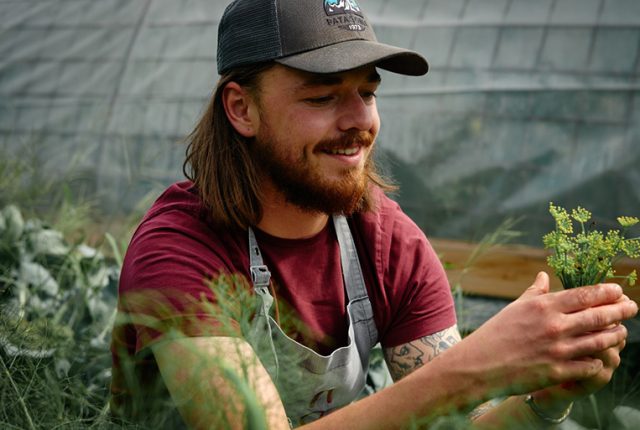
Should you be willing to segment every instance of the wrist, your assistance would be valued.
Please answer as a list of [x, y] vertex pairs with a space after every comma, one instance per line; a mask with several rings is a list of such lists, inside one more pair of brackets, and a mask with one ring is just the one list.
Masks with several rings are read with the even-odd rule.
[[541, 410], [546, 412], [550, 415], [560, 415], [570, 407], [573, 403], [573, 399], [559, 395], [553, 391], [551, 392], [545, 389], [530, 393], [535, 403]]
[[540, 420], [549, 424], [558, 424], [566, 420], [572, 411], [573, 403], [572, 401], [562, 400], [551, 401], [543, 396], [539, 396], [534, 393], [526, 396], [524, 401], [529, 407], [531, 412]]

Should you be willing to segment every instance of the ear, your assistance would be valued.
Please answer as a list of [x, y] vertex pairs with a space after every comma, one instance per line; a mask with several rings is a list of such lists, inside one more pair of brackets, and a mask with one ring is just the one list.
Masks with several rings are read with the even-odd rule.
[[222, 101], [227, 117], [234, 128], [239, 134], [245, 137], [255, 137], [259, 126], [259, 115], [257, 115], [257, 106], [252, 96], [245, 89], [235, 82], [231, 81], [223, 88]]

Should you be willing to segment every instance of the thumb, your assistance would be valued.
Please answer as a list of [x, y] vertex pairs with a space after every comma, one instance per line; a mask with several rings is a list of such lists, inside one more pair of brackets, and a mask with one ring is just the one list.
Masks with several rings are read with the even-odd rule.
[[529, 287], [525, 291], [519, 298], [522, 299], [530, 298], [548, 293], [549, 289], [549, 277], [546, 272], [540, 271], [537, 275], [533, 284]]

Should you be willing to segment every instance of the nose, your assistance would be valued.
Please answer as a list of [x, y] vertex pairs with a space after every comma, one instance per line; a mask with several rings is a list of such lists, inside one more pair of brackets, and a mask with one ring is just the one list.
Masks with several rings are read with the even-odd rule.
[[356, 130], [361, 131], [371, 131], [375, 126], [378, 115], [376, 106], [374, 101], [366, 101], [361, 94], [357, 93], [345, 97], [340, 107], [340, 115], [338, 123], [338, 127], [342, 131]]

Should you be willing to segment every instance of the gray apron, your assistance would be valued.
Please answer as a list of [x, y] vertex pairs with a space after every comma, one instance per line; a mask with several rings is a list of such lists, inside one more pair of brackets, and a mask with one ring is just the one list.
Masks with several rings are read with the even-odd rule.
[[257, 296], [257, 309], [248, 334], [248, 340], [271, 377], [278, 391], [291, 425], [296, 426], [311, 422], [336, 409], [348, 404], [358, 397], [364, 386], [369, 363], [369, 352], [377, 342], [378, 335], [356, 250], [346, 218], [342, 216], [334, 216], [333, 220], [339, 243], [343, 277], [348, 299], [347, 311], [349, 320], [348, 345], [337, 349], [327, 356], [321, 355], [287, 336], [269, 313], [274, 298], [269, 293], [270, 272], [264, 264], [253, 230], [249, 228], [250, 271], [255, 292]]

